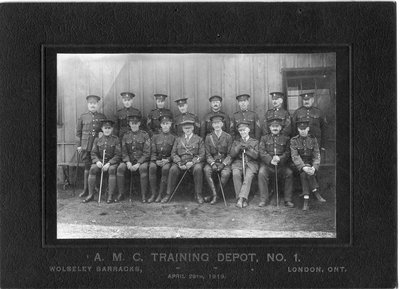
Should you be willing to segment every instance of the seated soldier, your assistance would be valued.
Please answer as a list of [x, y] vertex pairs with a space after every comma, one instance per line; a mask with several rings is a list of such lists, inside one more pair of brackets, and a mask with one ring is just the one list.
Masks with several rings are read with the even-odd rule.
[[300, 173], [300, 177], [302, 186], [302, 195], [304, 198], [303, 210], [309, 210], [309, 199], [310, 189], [321, 203], [325, 201], [318, 192], [319, 185], [317, 184], [316, 174], [319, 168], [320, 162], [320, 155], [319, 146], [316, 138], [308, 134], [310, 129], [308, 120], [300, 120], [296, 122], [299, 135], [293, 137], [290, 141], [291, 156], [294, 164]]
[[103, 134], [100, 138], [96, 138], [94, 141], [91, 153], [92, 164], [89, 173], [88, 185], [89, 187], [89, 195], [82, 201], [85, 203], [91, 201], [93, 198], [96, 180], [96, 175], [102, 171], [104, 172], [108, 172], [108, 183], [109, 187], [107, 199], [107, 203], [112, 203], [112, 196], [115, 190], [116, 184], [116, 178], [115, 176], [117, 167], [121, 159], [120, 141], [118, 137], [113, 135], [112, 134], [114, 122], [111, 120], [102, 120], [102, 128]]
[[[254, 139], [249, 136], [250, 128], [249, 129], [250, 123], [246, 121], [240, 121], [237, 125], [238, 132], [240, 133], [240, 138], [234, 141], [231, 150], [230, 154], [233, 160], [232, 166], [232, 170], [235, 193], [238, 200], [236, 206], [240, 208], [244, 208], [248, 206], [248, 197], [252, 181], [259, 168], [258, 159], [259, 144], [258, 140]], [[243, 181], [241, 180], [243, 175]]]
[[131, 172], [130, 177], [132, 178], [134, 172], [139, 173], [140, 177], [142, 203], [146, 203], [146, 194], [148, 186], [148, 164], [150, 157], [150, 138], [147, 132], [139, 129], [141, 122], [141, 116], [138, 114], [134, 114], [129, 117], [129, 125], [132, 131], [129, 131], [123, 136], [121, 145], [122, 149], [122, 161], [117, 170], [117, 175], [118, 189], [119, 193], [116, 201], [119, 201], [123, 199], [124, 192], [125, 176], [126, 168]]
[[[204, 167], [204, 173], [208, 184], [212, 192], [212, 197], [211, 204], [215, 204], [217, 201], [217, 192], [212, 178], [213, 172], [220, 173], [221, 177], [221, 185], [224, 186], [229, 179], [231, 172], [231, 158], [229, 154], [232, 144], [232, 136], [224, 131], [222, 130], [224, 123], [224, 115], [220, 114], [216, 114], [210, 117], [214, 131], [206, 136], [205, 142], [206, 160], [207, 163]], [[208, 198], [205, 199], [208, 201]]]
[[260, 194], [260, 201], [259, 206], [261, 207], [266, 205], [270, 197], [268, 187], [269, 180], [274, 179], [276, 173], [281, 177], [285, 177], [284, 199], [285, 205], [291, 208], [295, 206], [292, 202], [293, 180], [293, 173], [287, 163], [288, 158], [290, 158], [290, 154], [289, 137], [282, 134], [282, 123], [280, 118], [274, 118], [269, 120], [269, 129], [271, 133], [264, 135], [261, 139], [259, 149], [259, 153], [261, 161], [258, 176], [258, 183]]
[[179, 176], [186, 171], [192, 173], [194, 180], [195, 192], [198, 203], [202, 204], [204, 200], [202, 196], [203, 172], [203, 164], [205, 157], [204, 141], [201, 138], [193, 133], [195, 122], [194, 120], [185, 120], [181, 123], [184, 135], [176, 138], [171, 154], [174, 163], [171, 167], [168, 178], [167, 193], [161, 202], [167, 203], [177, 183]]
[[[171, 155], [171, 151], [174, 145], [175, 137], [171, 132], [172, 118], [168, 115], [163, 115], [159, 119], [161, 126], [162, 132], [153, 136], [151, 140], [151, 155], [149, 169], [149, 175], [150, 183], [152, 194], [148, 201], [150, 203], [154, 201], [154, 199], [157, 203], [161, 201], [163, 192], [166, 190], [169, 172], [171, 165], [172, 159]], [[156, 201], [155, 199], [157, 194], [157, 173], [161, 173], [161, 177], [159, 190], [158, 195]]]

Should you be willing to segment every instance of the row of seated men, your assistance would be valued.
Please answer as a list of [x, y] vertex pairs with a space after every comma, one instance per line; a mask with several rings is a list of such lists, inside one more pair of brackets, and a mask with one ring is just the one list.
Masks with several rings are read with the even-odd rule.
[[[318, 192], [318, 185], [315, 177], [320, 161], [318, 140], [310, 135], [310, 121], [306, 118], [296, 121], [299, 134], [291, 139], [282, 132], [283, 125], [281, 117], [267, 120], [268, 134], [264, 135], [260, 141], [251, 137], [252, 122], [244, 119], [236, 121], [236, 128], [240, 136], [236, 138], [223, 131], [226, 121], [224, 113], [212, 114], [209, 119], [213, 132], [207, 134], [205, 141], [195, 133], [196, 119], [192, 117], [183, 117], [175, 127], [183, 130], [181, 136], [175, 137], [171, 131], [173, 120], [169, 114], [161, 114], [158, 119], [159, 129], [151, 139], [147, 132], [140, 129], [142, 118], [140, 112], [133, 111], [126, 119], [130, 129], [124, 133], [121, 140], [113, 134], [114, 121], [100, 118], [102, 135], [89, 143], [96, 135], [94, 129], [87, 139], [85, 150], [81, 144], [85, 141], [84, 130], [79, 130], [79, 126], [84, 127], [82, 116], [78, 122], [77, 134], [80, 139], [78, 150], [86, 164], [91, 165], [88, 181], [81, 196], [87, 202], [93, 199], [94, 187], [96, 176], [100, 171], [109, 171], [109, 188], [108, 203], [121, 200], [124, 194], [125, 171], [139, 172], [143, 202], [168, 202], [179, 178], [189, 172], [193, 175], [197, 200], [200, 204], [205, 201], [202, 195], [203, 171], [212, 193], [211, 198], [206, 197], [213, 205], [218, 199], [216, 187], [211, 176], [216, 173], [220, 176], [221, 188], [225, 185], [232, 173], [238, 208], [247, 207], [250, 188], [253, 177], [258, 174], [258, 180], [261, 197], [260, 206], [266, 206], [269, 197], [268, 182], [274, 172], [285, 177], [285, 206], [292, 207], [293, 174], [288, 161], [290, 158], [300, 173], [302, 183], [304, 200], [303, 210], [308, 210], [309, 193], [313, 192], [320, 201], [325, 201]], [[100, 98], [95, 96], [87, 96], [89, 113], [92, 105], [96, 106]], [[151, 194], [150, 199], [146, 198], [148, 179], [150, 180]], [[160, 185], [157, 189], [157, 170], [161, 176]], [[118, 182], [118, 197], [112, 198]], [[162, 196], [166, 188], [166, 196]]]

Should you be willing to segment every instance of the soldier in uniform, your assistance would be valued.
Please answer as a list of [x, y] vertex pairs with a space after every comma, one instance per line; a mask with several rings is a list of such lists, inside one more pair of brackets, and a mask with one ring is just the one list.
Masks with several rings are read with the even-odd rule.
[[231, 161], [230, 152], [233, 140], [231, 135], [227, 133], [222, 130], [223, 126], [224, 116], [223, 114], [217, 114], [210, 117], [214, 131], [206, 136], [205, 142], [206, 160], [207, 163], [204, 167], [204, 173], [208, 184], [212, 192], [212, 197], [211, 204], [215, 204], [217, 201], [217, 192], [212, 178], [213, 172], [221, 174], [221, 182], [223, 187], [227, 182], [231, 174]]
[[[108, 172], [108, 190], [107, 203], [113, 203], [112, 196], [116, 188], [116, 170], [121, 158], [120, 142], [118, 137], [112, 134], [114, 121], [110, 120], [102, 120], [102, 128], [103, 134], [101, 137], [94, 139], [93, 147], [91, 154], [92, 163], [89, 174], [88, 187], [89, 185], [89, 194], [86, 199], [83, 200], [84, 203], [91, 201], [93, 198], [96, 179], [96, 175], [102, 171]], [[104, 164], [103, 161], [103, 153], [104, 155]]]
[[[233, 180], [236, 197], [238, 200], [236, 206], [240, 208], [244, 208], [248, 206], [248, 197], [250, 190], [252, 181], [255, 175], [257, 174], [259, 166], [258, 162], [259, 146], [259, 141], [249, 136], [251, 123], [246, 121], [238, 121], [237, 128], [241, 137], [233, 142], [230, 154], [233, 160], [232, 167]], [[243, 175], [243, 181], [241, 180]]]
[[[149, 175], [150, 183], [152, 194], [148, 201], [150, 203], [154, 201], [154, 199], [157, 203], [161, 201], [163, 193], [167, 187], [168, 176], [172, 161], [171, 153], [175, 140], [175, 136], [171, 132], [172, 120], [169, 115], [165, 115], [160, 117], [162, 132], [153, 136], [151, 140], [151, 155], [149, 169]], [[156, 201], [155, 199], [157, 194], [157, 173], [161, 173], [161, 179], [159, 183], [160, 185], [158, 195]]]
[[238, 123], [243, 122], [248, 122], [250, 131], [250, 137], [259, 140], [261, 135], [261, 130], [259, 118], [257, 114], [253, 111], [248, 110], [249, 102], [250, 95], [246, 94], [243, 94], [236, 97], [240, 108], [240, 110], [234, 113], [233, 117], [233, 121], [231, 123], [231, 133], [236, 140], [241, 138], [240, 134], [237, 129]]
[[211, 117], [215, 115], [223, 115], [223, 125], [222, 130], [228, 133], [230, 133], [230, 119], [228, 115], [222, 111], [221, 112], [222, 101], [222, 97], [217, 95], [214, 95], [209, 98], [210, 105], [211, 107], [211, 111], [205, 115], [203, 120], [201, 124], [201, 130], [200, 135], [203, 139], [214, 130], [212, 124]]
[[284, 94], [281, 92], [270, 92], [273, 108], [268, 110], [265, 114], [263, 129], [263, 135], [270, 134], [270, 127], [269, 120], [279, 118], [281, 123], [282, 128], [281, 133], [286, 136], [290, 137], [292, 129], [291, 124], [291, 119], [290, 115], [287, 110], [283, 109], [282, 104], [283, 106], [283, 102]]
[[169, 116], [173, 119], [173, 115], [170, 109], [164, 108], [167, 95], [163, 94], [154, 94], [154, 95], [156, 102], [156, 108], [151, 111], [148, 115], [147, 124], [148, 130], [150, 137], [161, 132], [161, 128], [159, 120], [160, 117], [164, 115], [168, 115]]
[[114, 130], [114, 134], [118, 136], [119, 136], [120, 140], [122, 140], [123, 135], [127, 132], [131, 130], [128, 122], [128, 118], [133, 115], [139, 115], [141, 119], [142, 117], [141, 111], [131, 106], [133, 103], [133, 99], [136, 95], [130, 92], [123, 92], [120, 94], [122, 98], [122, 102], [124, 107], [117, 110], [116, 122], [116, 126]]
[[117, 172], [118, 189], [119, 193], [116, 201], [122, 200], [124, 194], [125, 174], [126, 170], [128, 169], [130, 173], [130, 177], [134, 177], [132, 173], [136, 172], [140, 174], [141, 195], [143, 204], [146, 202], [146, 194], [148, 186], [148, 164], [150, 157], [150, 138], [147, 132], [139, 129], [141, 122], [140, 114], [130, 116], [129, 120], [129, 124], [132, 129], [123, 136], [121, 147], [122, 147], [122, 161], [118, 167]]
[[187, 98], [181, 98], [183, 99], [179, 99], [175, 100], [176, 103], [180, 112], [180, 114], [176, 116], [175, 117], [174, 121], [175, 125], [175, 131], [177, 135], [178, 136], [182, 136], [184, 133], [182, 129], [181, 122], [188, 119], [194, 120], [195, 124], [194, 131], [195, 134], [199, 135], [200, 133], [200, 125], [199, 118], [195, 114], [188, 112], [188, 109]]
[[97, 112], [98, 104], [100, 97], [96, 95], [89, 95], [86, 97], [87, 103], [88, 111], [82, 114], [79, 118], [77, 122], [76, 131], [76, 135], [78, 139], [77, 144], [77, 150], [80, 155], [80, 159], [84, 164], [84, 188], [78, 197], [85, 197], [88, 193], [88, 182], [89, 172], [91, 165], [91, 152], [94, 140], [94, 139], [98, 137], [101, 131], [102, 121], [107, 118], [104, 114]]
[[204, 200], [202, 196], [203, 174], [203, 164], [205, 157], [204, 141], [197, 135], [193, 133], [194, 127], [195, 125], [193, 120], [184, 120], [181, 124], [185, 135], [176, 138], [171, 154], [174, 163], [171, 167], [168, 178], [167, 193], [161, 202], [167, 203], [178, 181], [178, 177], [182, 175], [187, 170], [193, 175], [195, 188], [195, 192], [198, 203], [202, 204]]
[[297, 121], [306, 119], [309, 121], [310, 135], [311, 135], [317, 138], [318, 144], [321, 150], [325, 150], [326, 142], [326, 133], [327, 123], [326, 118], [323, 113], [319, 108], [313, 106], [314, 100], [314, 93], [304, 93], [300, 94], [303, 102], [303, 106], [297, 109], [294, 113], [292, 119], [293, 119], [292, 132], [293, 137], [298, 134], [297, 129], [295, 125]]
[[303, 210], [309, 210], [309, 197], [310, 191], [314, 193], [317, 198], [320, 202], [326, 202], [319, 193], [318, 190], [319, 186], [317, 182], [316, 176], [320, 163], [320, 154], [318, 142], [316, 138], [309, 134], [310, 129], [309, 122], [306, 118], [305, 120], [299, 120], [296, 122], [299, 134], [291, 139], [290, 142], [291, 156], [294, 164], [299, 172], [302, 186], [302, 192], [301, 196], [304, 196]]
[[262, 207], [266, 205], [270, 196], [268, 188], [269, 179], [270, 180], [275, 178], [275, 167], [277, 170], [277, 174], [285, 179], [284, 196], [285, 205], [291, 208], [295, 206], [292, 202], [293, 182], [293, 172], [288, 166], [287, 161], [290, 157], [290, 138], [282, 133], [282, 118], [274, 118], [269, 120], [269, 127], [270, 133], [262, 137], [259, 146], [259, 153], [261, 161], [258, 177], [258, 183], [260, 194], [260, 201], [259, 206]]

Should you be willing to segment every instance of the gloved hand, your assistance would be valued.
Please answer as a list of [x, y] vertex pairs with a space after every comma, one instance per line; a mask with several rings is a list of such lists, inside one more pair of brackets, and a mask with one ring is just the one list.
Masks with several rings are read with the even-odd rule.
[[217, 164], [218, 168], [218, 172], [222, 171], [224, 169], [225, 165], [224, 163], [221, 163]]

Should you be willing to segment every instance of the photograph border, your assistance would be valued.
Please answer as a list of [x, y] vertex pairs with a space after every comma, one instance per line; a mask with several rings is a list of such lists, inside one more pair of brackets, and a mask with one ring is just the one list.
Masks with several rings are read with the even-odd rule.
[[[302, 45], [188, 45], [183, 46], [169, 45], [153, 45], [149, 46], [131, 45], [49, 45], [43, 44], [42, 49], [42, 64], [43, 76], [42, 91], [43, 111], [42, 120], [45, 125], [43, 130], [44, 144], [42, 151], [47, 153], [43, 158], [43, 180], [42, 191], [44, 203], [43, 208], [43, 247], [74, 246], [90, 247], [107, 245], [113, 246], [142, 247], [145, 241], [146, 246], [163, 247], [165, 242], [176, 247], [189, 247], [201, 244], [202, 247], [260, 247], [281, 245], [286, 246], [298, 245], [307, 246], [328, 246], [338, 247], [351, 245], [352, 235], [352, 217], [351, 213], [352, 201], [352, 194], [351, 177], [352, 173], [351, 110], [352, 97], [351, 84], [351, 44], [331, 45], [312, 44]], [[228, 238], [220, 239], [216, 238], [184, 239], [173, 238], [169, 239], [148, 239], [140, 238], [118, 239], [57, 239], [56, 234], [56, 210], [56, 194], [46, 195], [46, 190], [50, 187], [50, 191], [56, 191], [56, 154], [57, 148], [56, 103], [53, 98], [57, 95], [57, 85], [56, 81], [57, 69], [57, 53], [75, 53], [79, 54], [108, 53], [139, 53], [227, 53], [265, 54], [274, 53], [330, 53], [336, 53], [336, 171], [336, 238]], [[347, 177], [343, 172], [348, 172]]]

